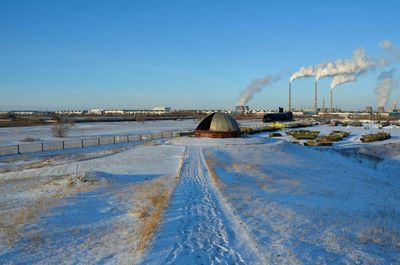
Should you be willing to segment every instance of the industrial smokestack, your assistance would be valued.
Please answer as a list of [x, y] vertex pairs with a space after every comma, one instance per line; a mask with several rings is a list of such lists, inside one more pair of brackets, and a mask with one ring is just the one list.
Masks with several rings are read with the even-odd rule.
[[330, 113], [333, 113], [333, 89], [331, 89], [330, 92]]
[[317, 93], [318, 95], [317, 90], [317, 81], [315, 80], [314, 95], [314, 111], [316, 115], [318, 111], [317, 100]]
[[288, 104], [288, 110], [290, 113], [291, 109], [291, 82], [289, 82], [289, 89]]
[[323, 97], [322, 100], [322, 105], [321, 112], [324, 113], [325, 113], [325, 97]]
[[379, 106], [378, 109], [378, 113], [384, 113], [385, 111], [384, 112], [384, 107], [383, 106]]

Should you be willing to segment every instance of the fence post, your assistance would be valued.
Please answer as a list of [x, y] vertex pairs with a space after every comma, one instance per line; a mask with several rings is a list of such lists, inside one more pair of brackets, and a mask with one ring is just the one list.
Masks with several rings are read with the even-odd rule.
[[97, 138], [98, 145], [100, 145], [100, 138]]
[[116, 142], [116, 137], [114, 135], [113, 140], [114, 145]]
[[65, 141], [62, 141], [62, 149], [65, 149]]
[[140, 133], [139, 135], [139, 141], [143, 140], [142, 139], [142, 135]]
[[17, 153], [20, 154], [21, 154], [20, 149], [20, 145], [18, 143], [17, 148]]
[[83, 149], [84, 145], [84, 141], [85, 140], [81, 139], [81, 146]]
[[44, 152], [44, 143], [42, 141], [41, 146], [41, 151]]

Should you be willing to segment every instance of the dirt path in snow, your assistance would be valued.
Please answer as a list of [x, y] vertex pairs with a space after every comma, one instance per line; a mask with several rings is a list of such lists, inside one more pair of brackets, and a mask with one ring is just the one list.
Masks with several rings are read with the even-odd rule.
[[174, 192], [170, 205], [165, 214], [165, 220], [160, 230], [153, 240], [153, 244], [142, 262], [144, 264], [247, 264], [255, 262], [256, 256], [247, 244], [241, 229], [235, 229], [236, 225], [218, 197], [211, 181], [202, 152], [200, 147], [187, 147], [184, 161], [181, 171], [181, 179]]

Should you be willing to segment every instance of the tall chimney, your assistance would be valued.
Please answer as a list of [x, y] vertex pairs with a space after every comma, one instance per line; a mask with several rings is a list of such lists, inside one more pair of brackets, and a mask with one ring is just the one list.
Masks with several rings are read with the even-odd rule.
[[314, 111], [316, 115], [318, 111], [317, 100], [317, 81], [315, 80], [314, 95]]
[[321, 112], [324, 113], [325, 113], [325, 97], [323, 97], [322, 100], [322, 105]]
[[290, 113], [291, 109], [291, 82], [289, 82], [289, 89], [288, 104], [288, 110]]
[[333, 89], [331, 89], [330, 92], [330, 113], [333, 113]]

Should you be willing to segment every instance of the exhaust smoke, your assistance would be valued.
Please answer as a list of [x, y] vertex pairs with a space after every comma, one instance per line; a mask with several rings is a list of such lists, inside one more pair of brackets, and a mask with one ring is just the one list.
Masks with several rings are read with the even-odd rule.
[[269, 75], [258, 79], [253, 79], [249, 85], [242, 91], [240, 95], [236, 105], [239, 106], [244, 106], [253, 98], [254, 94], [259, 92], [267, 85], [272, 84], [280, 80], [281, 76], [280, 75], [276, 76], [273, 76]]
[[378, 83], [375, 89], [376, 98], [378, 106], [379, 107], [386, 107], [387, 104], [392, 90], [393, 88], [397, 87], [398, 83], [394, 79], [395, 68], [391, 69], [392, 70], [382, 72], [378, 78]]

